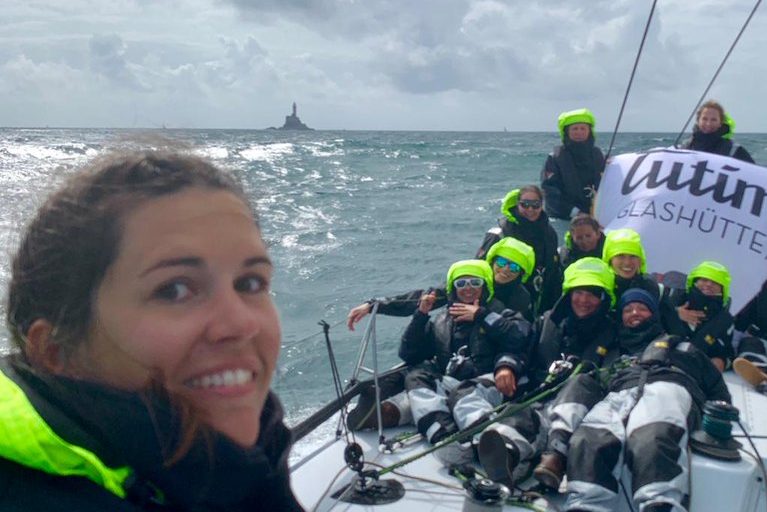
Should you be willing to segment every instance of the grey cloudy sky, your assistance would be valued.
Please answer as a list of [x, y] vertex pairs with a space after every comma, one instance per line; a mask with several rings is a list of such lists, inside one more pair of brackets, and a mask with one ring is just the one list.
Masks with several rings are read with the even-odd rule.
[[[294, 100], [304, 123], [319, 129], [462, 130], [554, 130], [558, 112], [587, 105], [597, 116], [599, 130], [612, 129], [651, 4], [650, 0], [549, 0], [536, 2], [512, 0], [2, 0], [0, 20], [0, 126], [40, 126], [261, 128], [282, 123]], [[678, 131], [752, 8], [753, 0], [660, 0], [621, 128], [626, 131]], [[764, 93], [767, 80], [767, 9], [758, 11], [710, 95], [722, 101], [737, 123], [737, 131], [767, 132], [767, 100]]]

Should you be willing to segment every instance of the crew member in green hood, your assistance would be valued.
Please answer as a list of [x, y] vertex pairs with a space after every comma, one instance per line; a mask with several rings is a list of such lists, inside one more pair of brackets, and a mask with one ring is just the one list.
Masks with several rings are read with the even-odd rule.
[[754, 163], [753, 159], [747, 150], [742, 146], [733, 142], [732, 138], [735, 128], [735, 122], [725, 111], [722, 105], [713, 100], [709, 100], [701, 105], [697, 113], [696, 122], [693, 128], [692, 138], [683, 143], [680, 147], [684, 149], [689, 149], [733, 157], [746, 162]]
[[446, 281], [449, 306], [430, 316], [434, 303], [434, 297], [427, 294], [422, 299], [402, 337], [398, 355], [409, 367], [405, 383], [414, 421], [418, 430], [430, 443], [434, 444], [477, 421], [500, 403], [504, 396], [513, 396], [524, 373], [528, 348], [530, 324], [519, 313], [506, 309], [494, 297], [493, 271], [485, 260], [463, 260], [453, 264], [448, 271]]
[[734, 319], [729, 311], [730, 303], [730, 289], [731, 277], [727, 267], [715, 261], [703, 261], [689, 272], [686, 283], [686, 291], [674, 300], [678, 314], [669, 325], [669, 333], [689, 338], [692, 343], [709, 357], [717, 368], [723, 372], [733, 358], [732, 335]]
[[541, 172], [541, 187], [544, 193], [546, 213], [553, 218], [569, 219], [579, 212], [590, 213], [592, 198], [599, 185], [605, 163], [603, 153], [595, 144], [594, 128], [596, 123], [594, 115], [588, 109], [582, 108], [575, 110], [561, 113], [558, 119], [558, 128], [562, 144], [556, 147], [548, 156]]
[[[530, 246], [512, 237], [505, 237], [492, 246], [486, 257], [486, 261], [492, 266], [495, 301], [501, 303], [504, 308], [520, 313], [526, 320], [533, 321], [530, 295], [524, 284], [533, 273], [535, 266], [535, 254]], [[372, 299], [352, 309], [347, 318], [349, 328], [353, 329], [354, 325], [371, 311], [374, 303], [378, 304], [378, 314], [396, 316], [411, 316], [418, 308], [422, 297], [434, 302], [431, 309], [437, 309], [447, 304], [448, 296], [446, 285], [427, 290], [419, 289], [390, 298]], [[406, 371], [389, 374], [379, 378], [379, 397], [381, 398], [382, 422], [385, 428], [406, 424], [412, 422], [412, 417], [407, 396], [404, 390], [404, 376]], [[364, 389], [356, 405], [347, 415], [347, 424], [352, 430], [377, 429], [376, 396], [375, 388]]]
[[[553, 309], [545, 313], [534, 325], [532, 355], [527, 375], [534, 385], [544, 381], [552, 364], [557, 360], [574, 357], [584, 361], [589, 365], [599, 367], [612, 361], [619, 355], [615, 341], [616, 325], [610, 311], [615, 302], [613, 274], [604, 262], [597, 258], [585, 257], [566, 268], [562, 296]], [[549, 451], [559, 449], [563, 444], [561, 436], [545, 434], [551, 429], [571, 433], [574, 427], [569, 427], [568, 405], [558, 409], [559, 401], [549, 401], [541, 408], [527, 408], [489, 428], [480, 438], [478, 449], [479, 458], [491, 479], [502, 481], [513, 481], [528, 473], [531, 464], [543, 448]], [[596, 403], [602, 395], [597, 394], [592, 402]]]
[[496, 226], [487, 231], [475, 257], [485, 259], [491, 247], [504, 237], [513, 237], [531, 246], [535, 254], [535, 269], [525, 284], [533, 299], [534, 304], [533, 313], [538, 315], [551, 308], [560, 295], [562, 278], [558, 255], [558, 237], [543, 209], [543, 193], [536, 185], [530, 185], [510, 191], [504, 198], [501, 207], [502, 217]]
[[657, 297], [661, 297], [661, 290], [658, 284], [646, 274], [647, 270], [647, 261], [644, 248], [639, 233], [628, 227], [611, 231], [607, 234], [603, 248], [602, 258], [611, 268], [615, 275], [615, 296], [620, 296], [627, 290], [631, 288], [643, 288]]
[[32, 511], [196, 511], [303, 510], [291, 492], [287, 459], [292, 436], [282, 420], [282, 407], [269, 388], [278, 357], [281, 336], [278, 316], [269, 291], [273, 266], [250, 204], [236, 180], [201, 158], [161, 152], [108, 155], [73, 176], [45, 202], [25, 232], [13, 262], [8, 297], [7, 324], [18, 351], [0, 358], [0, 509]]

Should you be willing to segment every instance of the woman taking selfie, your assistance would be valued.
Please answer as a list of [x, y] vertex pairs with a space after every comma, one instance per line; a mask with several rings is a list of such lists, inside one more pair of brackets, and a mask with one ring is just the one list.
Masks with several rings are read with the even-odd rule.
[[19, 351], [3, 358], [0, 379], [0, 510], [65, 510], [92, 511], [187, 510], [204, 511], [301, 510], [290, 489], [287, 462], [291, 434], [282, 422], [282, 407], [269, 388], [280, 347], [280, 322], [269, 294], [272, 266], [256, 219], [242, 191], [232, 178], [200, 158], [164, 153], [115, 155], [76, 174], [45, 202], [25, 232], [12, 266], [6, 322]]

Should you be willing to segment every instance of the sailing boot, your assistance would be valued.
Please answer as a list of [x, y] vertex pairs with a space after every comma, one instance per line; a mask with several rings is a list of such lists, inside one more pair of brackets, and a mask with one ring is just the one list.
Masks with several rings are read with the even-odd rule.
[[555, 451], [547, 451], [542, 454], [540, 463], [536, 467], [533, 472], [534, 476], [540, 483], [553, 490], [558, 491], [566, 468], [566, 457]]
[[498, 483], [505, 485], [511, 489], [513, 486], [513, 474], [514, 470], [520, 461], [520, 453], [518, 448], [512, 441], [505, 437], [495, 430], [487, 430], [480, 435], [478, 449], [478, 457], [481, 464], [490, 479]]
[[[376, 429], [378, 425], [374, 391], [361, 394], [356, 407], [349, 412], [346, 419], [347, 427], [351, 430], [356, 431], [368, 429]], [[412, 417], [409, 414], [409, 404], [401, 404], [394, 400], [395, 396], [381, 402], [381, 412], [383, 428], [389, 428], [399, 425], [403, 415], [401, 409], [402, 405], [407, 406], [407, 415], [412, 421]]]
[[750, 384], [756, 388], [759, 392], [763, 393], [767, 392], [767, 375], [756, 365], [747, 359], [738, 356], [733, 362], [733, 367], [734, 371]]

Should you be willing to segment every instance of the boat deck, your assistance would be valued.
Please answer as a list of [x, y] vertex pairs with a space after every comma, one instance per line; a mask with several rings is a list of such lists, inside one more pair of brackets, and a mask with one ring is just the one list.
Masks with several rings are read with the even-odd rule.
[[[406, 494], [398, 501], [383, 505], [359, 505], [338, 501], [330, 496], [355, 479], [355, 474], [346, 467], [344, 461], [345, 440], [329, 440], [291, 466], [293, 490], [306, 510], [329, 511], [462, 511], [466, 494], [457, 478], [450, 475], [433, 453], [414, 461], [393, 473], [386, 474], [383, 479], [395, 479], [403, 485]], [[726, 462], [695, 454], [691, 458], [691, 510], [697, 512], [720, 511], [764, 512], [767, 508], [764, 477], [750, 445], [739, 427], [734, 425], [733, 436], [743, 445], [740, 462]], [[740, 411], [740, 420], [764, 460], [767, 455], [767, 396], [757, 393], [737, 375], [727, 371], [725, 378], [733, 398], [733, 403]], [[422, 451], [428, 446], [421, 440], [390, 453], [379, 453], [377, 432], [355, 433], [356, 442], [364, 449], [364, 461], [383, 468]], [[558, 511], [564, 501], [564, 495], [553, 493], [533, 502], [534, 510]], [[508, 503], [503, 507], [505, 511], [530, 510], [530, 506], [524, 507]], [[619, 511], [632, 511], [631, 507], [623, 497]], [[535, 486], [535, 481], [527, 480], [520, 487], [529, 488]], [[397, 429], [389, 429], [384, 433], [389, 437], [396, 435]]]

